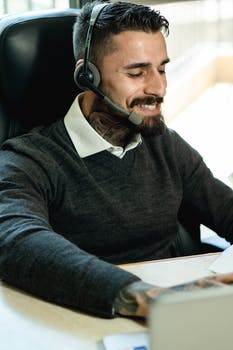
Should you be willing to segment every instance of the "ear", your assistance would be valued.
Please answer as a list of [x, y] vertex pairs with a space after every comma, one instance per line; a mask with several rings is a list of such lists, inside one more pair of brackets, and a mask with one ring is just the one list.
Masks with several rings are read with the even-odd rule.
[[85, 90], [85, 87], [80, 84], [79, 81], [79, 75], [81, 70], [82, 70], [84, 59], [79, 59], [76, 63], [75, 67], [74, 76], [74, 80], [76, 84], [81, 90]]
[[85, 59], [80, 59], [76, 62], [75, 69], [79, 67], [79, 66], [83, 64], [84, 60]]

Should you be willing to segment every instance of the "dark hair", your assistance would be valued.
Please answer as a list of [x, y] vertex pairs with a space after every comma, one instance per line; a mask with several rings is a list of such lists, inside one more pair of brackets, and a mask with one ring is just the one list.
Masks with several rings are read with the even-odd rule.
[[[91, 42], [90, 59], [92, 62], [98, 65], [98, 61], [103, 57], [103, 55], [112, 50], [111, 42], [112, 36], [128, 30], [151, 32], [163, 31], [167, 36], [169, 33], [169, 22], [160, 13], [147, 6], [125, 2], [119, 2], [111, 3], [105, 2], [107, 5], [100, 14], [97, 20], [94, 28]], [[94, 1], [96, 2], [86, 4], [81, 11], [74, 26], [73, 37], [73, 46], [75, 59], [77, 60], [84, 57], [86, 37], [92, 10], [95, 5], [99, 3], [104, 3], [101, 1]]]

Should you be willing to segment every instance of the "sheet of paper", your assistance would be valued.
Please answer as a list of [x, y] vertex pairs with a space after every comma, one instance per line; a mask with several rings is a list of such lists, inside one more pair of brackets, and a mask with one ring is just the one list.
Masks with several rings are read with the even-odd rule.
[[221, 274], [233, 272], [233, 245], [231, 245], [231, 246], [221, 253], [212, 264], [209, 265], [208, 270], [212, 271], [216, 273]]
[[106, 350], [147, 350], [149, 349], [148, 338], [148, 333], [146, 332], [134, 332], [136, 333], [118, 334], [112, 335], [104, 337], [103, 341], [102, 339], [103, 344], [103, 348]]

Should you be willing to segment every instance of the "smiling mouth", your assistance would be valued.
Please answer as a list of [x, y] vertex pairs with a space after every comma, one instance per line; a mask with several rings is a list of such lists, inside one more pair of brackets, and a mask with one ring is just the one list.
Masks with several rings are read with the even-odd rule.
[[161, 103], [163, 102], [163, 98], [159, 97], [155, 98], [156, 97], [148, 97], [144, 98], [139, 98], [134, 100], [131, 105], [131, 109], [133, 107], [138, 107], [144, 110], [153, 111], [157, 110], [155, 109], [160, 109]]
[[151, 105], [147, 104], [143, 105], [139, 105], [141, 108], [151, 110], [149, 111], [154, 111], [156, 109], [157, 105], [156, 103], [154, 104], [149, 104]]

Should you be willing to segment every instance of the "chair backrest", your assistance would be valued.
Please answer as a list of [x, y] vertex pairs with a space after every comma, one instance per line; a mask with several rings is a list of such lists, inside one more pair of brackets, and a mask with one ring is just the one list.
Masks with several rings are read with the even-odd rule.
[[55, 10], [30, 12], [25, 14], [5, 16], [0, 21], [0, 145], [6, 139], [22, 133], [37, 125], [46, 124], [63, 117], [73, 100], [78, 91], [73, 79], [73, 74], [75, 66], [72, 44], [72, 29], [79, 10], [71, 9], [65, 10]]

